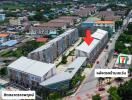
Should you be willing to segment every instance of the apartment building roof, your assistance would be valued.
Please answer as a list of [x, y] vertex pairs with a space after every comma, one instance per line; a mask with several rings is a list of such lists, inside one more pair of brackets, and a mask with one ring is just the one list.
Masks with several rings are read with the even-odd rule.
[[55, 28], [62, 27], [66, 24], [65, 23], [55, 22], [46, 22], [48, 23], [41, 24], [38, 26], [46, 27], [50, 27]]
[[86, 61], [87, 57], [79, 57], [75, 59], [72, 63], [68, 65], [67, 69], [63, 72], [54, 76], [50, 78], [45, 81], [44, 80], [41, 84], [40, 82], [40, 85], [45, 86], [46, 86], [57, 83], [66, 81], [67, 80], [71, 80], [80, 68], [84, 63]]
[[9, 36], [9, 34], [0, 34], [0, 38], [4, 38]]
[[94, 23], [99, 24], [114, 24], [114, 21], [97, 21]]
[[103, 19], [108, 20], [115, 21], [120, 20], [121, 16], [108, 16]]
[[9, 65], [8, 68], [16, 70], [29, 74], [35, 75], [41, 77], [44, 75], [54, 67], [55, 67], [55, 65], [50, 63], [45, 63], [37, 61], [30, 59], [29, 59], [26, 57], [23, 56], [21, 57]]
[[90, 13], [96, 10], [96, 8], [94, 7], [86, 7], [88, 8], [83, 8], [78, 10], [76, 13], [77, 15], [82, 16], [86, 16]]
[[88, 53], [89, 54], [90, 54], [92, 50], [96, 47], [99, 42], [100, 41], [96, 39], [95, 38], [89, 46], [86, 42], [84, 42], [75, 49], [78, 50]]
[[41, 38], [37, 38], [36, 41], [37, 42], [43, 42], [43, 43], [47, 41], [49, 39], [47, 38], [39, 37]]
[[104, 30], [99, 29], [98, 28], [96, 32], [92, 34], [92, 37], [96, 38], [94, 39], [98, 39], [101, 40], [107, 33], [108, 35], [108, 32]]
[[102, 19], [95, 17], [90, 17], [85, 21], [82, 23], [93, 22], [98, 21]]
[[110, 16], [114, 16], [114, 12], [112, 11], [103, 11], [99, 12], [98, 16], [102, 17], [103, 15], [103, 17]]
[[58, 18], [61, 19], [70, 19], [75, 20], [73, 19], [78, 19], [80, 17], [74, 16], [62, 16]]
[[48, 22], [56, 22], [65, 23], [69, 23], [73, 21], [72, 19], [61, 19], [57, 18], [59, 19], [55, 19]]

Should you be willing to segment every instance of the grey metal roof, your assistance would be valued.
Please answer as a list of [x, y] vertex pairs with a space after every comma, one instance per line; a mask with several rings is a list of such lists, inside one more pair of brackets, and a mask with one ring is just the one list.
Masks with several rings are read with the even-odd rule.
[[44, 75], [54, 67], [55, 67], [55, 65], [50, 63], [45, 63], [37, 61], [30, 59], [27, 58], [22, 56], [23, 57], [21, 57], [12, 63], [8, 66], [7, 65], [8, 68], [23, 72], [29, 74], [35, 75], [41, 77]]
[[105, 36], [109, 33], [108, 32], [104, 30], [100, 29], [99, 30], [98, 28], [96, 32], [92, 34], [92, 37], [100, 40]]
[[40, 83], [40, 85], [45, 86], [46, 86], [57, 83], [72, 79], [76, 73], [84, 63], [86, 61], [87, 57], [79, 57], [77, 58], [70, 64], [69, 65], [65, 71], [50, 78]]
[[90, 45], [89, 45], [85, 42], [84, 42], [80, 45], [77, 47], [76, 46], [76, 50], [79, 50], [87, 53], [90, 54], [93, 49], [98, 45], [100, 40], [94, 39]]

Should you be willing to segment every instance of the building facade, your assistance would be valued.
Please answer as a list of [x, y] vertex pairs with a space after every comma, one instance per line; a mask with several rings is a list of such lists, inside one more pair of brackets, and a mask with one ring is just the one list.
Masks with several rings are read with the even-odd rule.
[[70, 46], [77, 41], [79, 37], [78, 36], [78, 30], [76, 29], [69, 29], [69, 30], [60, 35], [54, 39], [50, 41], [44, 45], [40, 47], [28, 54], [28, 57], [32, 59], [44, 62], [50, 63], [54, 62], [55, 59], [62, 54], [63, 54], [64, 51]]
[[59, 90], [63, 90], [64, 88], [68, 89], [72, 89], [73, 87], [72, 82], [71, 84], [72, 80], [73, 79], [74, 79], [76, 75], [80, 75], [83, 70], [87, 65], [86, 59], [88, 58], [86, 57], [80, 57], [76, 58], [73, 62], [68, 65], [66, 70], [63, 72], [59, 73], [52, 77], [40, 83], [40, 84], [42, 87], [43, 88], [47, 88], [54, 91]]
[[100, 29], [98, 29], [94, 34], [93, 32], [92, 36], [94, 39], [89, 46], [86, 42], [84, 42], [76, 48], [75, 53], [77, 57], [87, 57], [88, 64], [89, 63], [94, 63], [99, 54], [103, 49], [106, 45], [108, 41], [108, 32]]
[[8, 75], [10, 79], [11, 82], [18, 84], [27, 88], [37, 88], [37, 87], [39, 84], [40, 83], [45, 80], [55, 75], [56, 73], [56, 68], [54, 64], [47, 63], [43, 63], [38, 61], [32, 60], [25, 57], [21, 57], [12, 63], [7, 67], [8, 71]]

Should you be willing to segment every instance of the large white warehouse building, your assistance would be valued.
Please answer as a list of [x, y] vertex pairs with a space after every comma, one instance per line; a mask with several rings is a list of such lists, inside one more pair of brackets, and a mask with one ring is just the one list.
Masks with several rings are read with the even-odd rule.
[[28, 88], [36, 88], [39, 84], [40, 83], [45, 80], [55, 75], [56, 73], [56, 68], [54, 64], [49, 63], [45, 63], [38, 61], [34, 61], [36, 60], [28, 59], [27, 57], [23, 57], [23, 56], [21, 57], [12, 63], [8, 66], [7, 66], [9, 77], [12, 82], [16, 83]]

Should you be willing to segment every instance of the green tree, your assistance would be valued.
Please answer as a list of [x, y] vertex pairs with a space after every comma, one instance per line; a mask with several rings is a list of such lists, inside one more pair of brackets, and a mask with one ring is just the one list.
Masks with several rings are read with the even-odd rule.
[[126, 82], [123, 84], [121, 84], [118, 88], [117, 92], [118, 94], [122, 99], [123, 100], [132, 100], [132, 78], [130, 81]]
[[101, 100], [101, 96], [99, 94], [95, 94], [97, 95], [92, 96], [92, 100]]
[[129, 71], [131, 77], [132, 75], [132, 67], [129, 67]]
[[101, 21], [104, 21], [105, 19], [103, 15], [101, 18]]
[[62, 64], [66, 64], [67, 62], [67, 56], [63, 55], [62, 58], [61, 64], [62, 62]]
[[43, 17], [44, 19], [43, 14], [42, 12], [36, 12], [35, 16], [34, 14], [34, 19], [37, 21], [43, 21]]
[[121, 100], [121, 98], [118, 94], [117, 92], [117, 88], [115, 87], [110, 87], [108, 91], [109, 95], [109, 100]]
[[3, 76], [7, 74], [7, 67], [3, 67], [5, 68], [0, 69], [0, 75]]
[[123, 22], [124, 21], [119, 20], [121, 21], [115, 21], [115, 28], [117, 29], [122, 26]]

